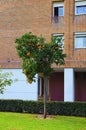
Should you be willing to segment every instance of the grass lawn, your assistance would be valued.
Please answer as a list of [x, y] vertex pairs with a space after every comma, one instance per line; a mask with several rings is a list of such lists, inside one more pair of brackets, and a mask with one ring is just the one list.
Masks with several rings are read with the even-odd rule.
[[0, 112], [0, 130], [86, 130], [86, 118], [75, 117], [61, 116], [54, 116], [50, 118], [45, 119], [41, 118], [37, 118], [37, 115], [31, 114], [26, 114], [14, 113]]

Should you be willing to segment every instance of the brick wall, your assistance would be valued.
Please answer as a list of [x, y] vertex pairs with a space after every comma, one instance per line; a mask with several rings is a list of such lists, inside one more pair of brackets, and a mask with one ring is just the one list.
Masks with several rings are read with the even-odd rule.
[[[59, 18], [58, 21], [59, 22], [54, 22], [52, 15], [52, 8], [53, 0], [0, 0], [0, 63], [3, 68], [17, 68], [21, 67], [20, 62], [21, 64], [21, 60], [18, 57], [14, 44], [15, 39], [25, 33], [30, 31], [38, 35], [42, 34], [47, 40], [48, 42], [51, 38], [51, 35], [54, 33], [64, 33], [64, 51], [67, 55], [65, 67], [73, 67], [77, 68], [78, 67], [82, 67], [80, 68], [86, 67], [86, 49], [74, 49], [74, 32], [82, 31], [80, 32], [86, 31], [86, 15], [78, 16], [74, 16], [74, 0], [64, 0], [64, 9], [65, 9], [64, 13], [64, 17]], [[59, 0], [54, 0], [54, 1], [58, 1]]]

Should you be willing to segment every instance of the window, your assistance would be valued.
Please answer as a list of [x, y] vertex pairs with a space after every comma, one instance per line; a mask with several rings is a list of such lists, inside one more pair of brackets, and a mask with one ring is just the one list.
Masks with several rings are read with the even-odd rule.
[[77, 1], [75, 3], [75, 14], [77, 15], [86, 14], [86, 1], [79, 1], [81, 2]]
[[86, 14], [86, 5], [82, 6], [77, 6], [76, 8], [77, 14]]
[[64, 10], [63, 3], [57, 2], [59, 3], [54, 3], [53, 6], [53, 17], [63, 16], [64, 14]]
[[86, 33], [75, 33], [75, 48], [86, 48]]
[[58, 44], [62, 44], [62, 49], [64, 46], [64, 35], [62, 34], [53, 34], [53, 37], [61, 38], [61, 42]]

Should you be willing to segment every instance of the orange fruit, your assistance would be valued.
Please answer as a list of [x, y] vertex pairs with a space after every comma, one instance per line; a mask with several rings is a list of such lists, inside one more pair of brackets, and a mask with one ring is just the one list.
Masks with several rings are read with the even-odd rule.
[[41, 44], [40, 46], [38, 46], [39, 49], [43, 49], [42, 48]]
[[37, 46], [40, 46], [40, 43], [37, 43]]
[[30, 56], [30, 52], [29, 53], [28, 51], [27, 56]]
[[56, 50], [58, 50], [58, 47], [55, 47]]
[[27, 77], [30, 78], [30, 74], [28, 74]]
[[31, 44], [33, 43], [28, 43], [29, 46], [33, 45]]
[[28, 80], [28, 83], [31, 84], [32, 82], [32, 80]]

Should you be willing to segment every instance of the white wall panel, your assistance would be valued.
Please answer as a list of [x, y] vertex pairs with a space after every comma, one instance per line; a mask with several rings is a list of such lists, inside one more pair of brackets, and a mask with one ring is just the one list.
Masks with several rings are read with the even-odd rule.
[[64, 71], [64, 101], [73, 102], [74, 100], [75, 95], [74, 94], [74, 72], [73, 68], [65, 68]]
[[0, 99], [15, 99], [30, 100], [38, 100], [38, 85], [37, 74], [36, 77], [36, 82], [34, 82], [31, 84], [27, 83], [26, 78], [26, 76], [22, 73], [22, 69], [3, 69], [3, 72], [12, 72], [13, 73], [13, 77], [11, 78], [16, 79], [14, 78], [18, 79], [18, 81], [14, 83], [10, 86], [7, 86], [7, 90], [3, 93], [5, 94], [0, 94]]

